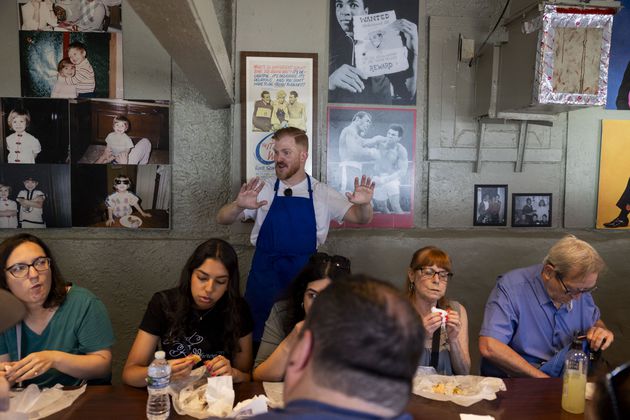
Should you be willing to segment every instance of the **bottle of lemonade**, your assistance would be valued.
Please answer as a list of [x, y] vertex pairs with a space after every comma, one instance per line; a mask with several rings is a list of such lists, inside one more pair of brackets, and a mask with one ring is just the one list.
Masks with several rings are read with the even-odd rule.
[[585, 404], [585, 391], [587, 379], [588, 362], [589, 358], [582, 349], [582, 345], [581, 341], [575, 341], [566, 356], [563, 381], [563, 389], [561, 406], [564, 410], [575, 414], [579, 414], [584, 412]]

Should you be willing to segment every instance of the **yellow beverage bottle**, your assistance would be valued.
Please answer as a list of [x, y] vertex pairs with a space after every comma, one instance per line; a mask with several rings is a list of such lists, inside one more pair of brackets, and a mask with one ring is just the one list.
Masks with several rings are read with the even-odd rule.
[[562, 408], [570, 413], [579, 414], [584, 412], [585, 406], [585, 389], [587, 380], [585, 375], [578, 371], [574, 371], [569, 373], [565, 373], [564, 377], [562, 401]]
[[563, 390], [561, 404], [562, 408], [566, 411], [575, 414], [579, 414], [584, 412], [585, 404], [585, 392], [587, 377], [588, 356], [578, 346], [574, 346], [567, 354], [565, 365], [563, 381]]

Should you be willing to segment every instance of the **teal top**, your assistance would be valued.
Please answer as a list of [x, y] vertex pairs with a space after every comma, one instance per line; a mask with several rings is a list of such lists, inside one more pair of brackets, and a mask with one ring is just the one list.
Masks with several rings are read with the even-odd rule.
[[[105, 306], [96, 296], [86, 289], [73, 285], [68, 292], [65, 300], [55, 313], [44, 330], [40, 335], [32, 331], [26, 324], [22, 322], [22, 358], [31, 353], [46, 350], [56, 350], [72, 354], [81, 355], [109, 348], [114, 344], [114, 336], [112, 326]], [[55, 369], [51, 369], [32, 380], [25, 381], [25, 386], [33, 382], [41, 387], [51, 387], [58, 383], [65, 385], [79, 385], [81, 380], [60, 372]], [[16, 326], [0, 334], [0, 355], [9, 354], [10, 360], [18, 361]]]

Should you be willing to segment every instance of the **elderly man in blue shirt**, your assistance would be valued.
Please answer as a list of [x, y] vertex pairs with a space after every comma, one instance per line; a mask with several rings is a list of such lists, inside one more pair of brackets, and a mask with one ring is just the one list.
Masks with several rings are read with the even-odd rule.
[[566, 352], [575, 337], [585, 335], [591, 351], [606, 350], [614, 340], [614, 336], [600, 318], [600, 312], [593, 300], [591, 293], [595, 290], [599, 274], [606, 265], [593, 247], [572, 235], [568, 235], [552, 246], [542, 264], [514, 270], [500, 276], [487, 301], [478, 347], [482, 356], [481, 375], [498, 376], [548, 377], [561, 375]]

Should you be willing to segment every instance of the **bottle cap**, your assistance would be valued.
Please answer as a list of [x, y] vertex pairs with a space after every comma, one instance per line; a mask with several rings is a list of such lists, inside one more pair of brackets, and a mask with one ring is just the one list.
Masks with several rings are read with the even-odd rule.
[[165, 352], [163, 351], [156, 351], [154, 355], [155, 359], [165, 359]]

